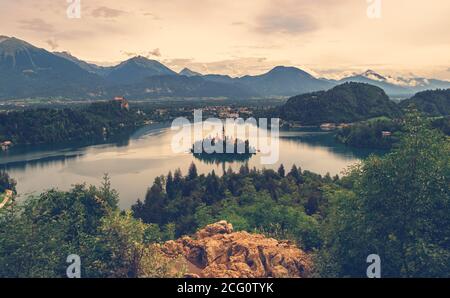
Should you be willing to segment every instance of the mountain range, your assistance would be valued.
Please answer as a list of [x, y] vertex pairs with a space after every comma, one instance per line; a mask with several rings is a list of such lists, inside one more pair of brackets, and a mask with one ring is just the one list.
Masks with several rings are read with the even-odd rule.
[[115, 66], [105, 67], [83, 61], [66, 52], [50, 52], [19, 39], [12, 37], [0, 36], [0, 99], [47, 98], [59, 97], [66, 98], [104, 99], [119, 95], [134, 99], [177, 97], [231, 97], [235, 98], [288, 97], [304, 93], [330, 89], [337, 85], [347, 82], [356, 82], [367, 83], [382, 88], [388, 95], [408, 96], [420, 91], [439, 88], [443, 89], [450, 88], [450, 82], [431, 79], [419, 78], [406, 79], [383, 76], [371, 70], [338, 80], [331, 80], [315, 77], [300, 69], [293, 67], [278, 66], [264, 74], [254, 76], [232, 77], [226, 75], [208, 74], [204, 75], [186, 68], [178, 73], [157, 61], [138, 56], [125, 61]]

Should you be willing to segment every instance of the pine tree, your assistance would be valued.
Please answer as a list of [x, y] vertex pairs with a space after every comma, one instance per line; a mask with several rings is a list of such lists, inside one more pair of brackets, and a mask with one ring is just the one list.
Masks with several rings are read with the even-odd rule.
[[285, 176], [285, 169], [283, 164], [281, 164], [278, 170], [278, 173], [280, 177], [284, 178]]
[[191, 163], [191, 164], [188, 171], [188, 180], [193, 180], [197, 178], [198, 177], [198, 173], [197, 168], [195, 164], [196, 163]]
[[288, 175], [293, 177], [295, 180], [297, 184], [299, 184], [303, 183], [303, 181], [301, 173], [301, 169], [296, 167], [295, 163], [292, 167], [292, 168]]

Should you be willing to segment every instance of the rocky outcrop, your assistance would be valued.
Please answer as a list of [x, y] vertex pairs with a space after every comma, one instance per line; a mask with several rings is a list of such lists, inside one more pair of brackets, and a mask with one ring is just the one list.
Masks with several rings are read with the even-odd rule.
[[309, 256], [293, 244], [287, 241], [280, 241], [257, 234], [253, 234], [246, 232], [233, 232], [233, 226], [225, 221], [220, 222], [206, 226], [191, 237], [184, 237], [175, 241], [168, 241], [162, 246], [162, 250], [167, 256], [172, 257], [183, 255], [188, 262], [187, 271], [187, 277], [230, 278], [235, 278], [239, 277], [248, 278], [275, 277], [307, 277], [311, 269], [311, 261]]
[[13, 191], [9, 190], [6, 190], [4, 195], [3, 197], [0, 193], [0, 209], [2, 208], [9, 202], [13, 195]]

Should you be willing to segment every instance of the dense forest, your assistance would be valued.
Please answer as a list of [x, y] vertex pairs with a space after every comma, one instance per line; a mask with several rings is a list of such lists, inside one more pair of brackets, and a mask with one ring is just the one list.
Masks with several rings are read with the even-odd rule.
[[[358, 148], [383, 149], [391, 149], [391, 147], [398, 143], [400, 134], [404, 132], [401, 118], [393, 119], [385, 117], [379, 117], [364, 121], [353, 123], [352, 125], [341, 128], [336, 133], [336, 140], [346, 145]], [[450, 135], [450, 116], [445, 117], [440, 117], [428, 118], [432, 127], [439, 130], [449, 137]], [[388, 135], [383, 135], [383, 132], [388, 133]]]
[[299, 122], [303, 125], [319, 125], [326, 122], [339, 123], [346, 122], [346, 123], [358, 121], [380, 116], [397, 117], [401, 115], [401, 109], [393, 102], [389, 98], [382, 89], [368, 84], [358, 83], [346, 83], [335, 87], [327, 91], [322, 91], [304, 94], [293, 97], [288, 100], [286, 104], [274, 110], [273, 114], [286, 121], [295, 121]]
[[450, 89], [444, 90], [430, 90], [417, 93], [413, 97], [404, 100], [397, 104], [390, 100], [388, 96], [384, 93], [383, 89], [368, 84], [360, 83], [347, 83], [337, 86], [327, 91], [322, 91], [304, 94], [292, 97], [283, 105], [272, 110], [272, 115], [279, 117], [285, 121], [293, 121], [301, 123], [303, 125], [318, 125], [329, 122], [334, 123], [345, 123], [361, 121], [382, 116], [393, 119], [401, 117], [404, 110], [413, 106], [426, 115], [432, 117], [443, 117], [450, 116]]
[[243, 165], [238, 173], [229, 170], [220, 177], [214, 171], [207, 175], [198, 175], [196, 167], [192, 164], [187, 175], [183, 176], [178, 170], [163, 177], [157, 178], [147, 193], [144, 203], [139, 201], [132, 207], [134, 215], [147, 223], [156, 223], [163, 229], [168, 225], [174, 225], [176, 236], [192, 233], [205, 225], [223, 219], [231, 222], [236, 229], [251, 231], [261, 231], [284, 238], [296, 240], [305, 249], [309, 250], [319, 246], [318, 220], [323, 214], [325, 206], [325, 201], [322, 190], [323, 185], [328, 185], [338, 182], [338, 177], [321, 176], [293, 166], [291, 170], [286, 172], [282, 165], [278, 171], [268, 170], [258, 171]]
[[403, 128], [405, 132], [401, 137], [399, 143], [391, 152], [383, 157], [372, 156], [352, 168], [343, 179], [344, 188], [327, 188], [326, 193], [329, 204], [325, 220], [321, 227], [322, 244], [316, 263], [320, 276], [364, 276], [360, 260], [372, 252], [382, 257], [383, 277], [450, 277], [450, 174], [450, 139], [437, 130], [431, 129], [428, 121], [414, 113], [408, 114]]
[[[390, 149], [398, 140], [398, 135], [401, 131], [401, 126], [402, 117], [407, 110], [416, 109], [430, 118], [432, 126], [440, 130], [445, 134], [450, 135], [450, 89], [444, 90], [431, 90], [418, 93], [411, 98], [396, 104], [388, 98], [382, 89], [368, 84], [358, 83], [349, 83], [337, 86], [330, 90], [305, 94], [290, 98], [285, 105], [275, 108], [272, 113], [288, 123], [293, 121], [306, 125], [317, 125], [328, 122], [335, 123], [352, 123], [337, 130], [336, 137], [338, 141], [350, 146], [359, 148]], [[388, 132], [389, 136], [383, 135], [383, 132]]]
[[8, 140], [13, 142], [13, 144], [30, 144], [53, 143], [68, 141], [76, 141], [106, 138], [134, 129], [144, 123], [144, 117], [135, 110], [129, 110], [123, 106], [121, 101], [110, 101], [94, 103], [78, 109], [69, 108], [57, 109], [43, 108], [20, 111], [13, 111], [5, 113], [0, 113], [0, 142]]
[[[401, 127], [400, 121], [396, 121], [386, 117], [380, 117], [364, 121], [358, 122], [346, 127], [339, 129], [336, 134], [336, 139], [340, 142], [353, 147], [362, 148], [385, 149], [390, 149], [398, 140], [398, 133]], [[383, 132], [389, 132], [390, 136], [383, 135]]]
[[430, 116], [450, 116], [450, 89], [445, 90], [430, 90], [417, 93], [412, 98], [404, 100], [400, 104], [401, 107], [406, 108], [412, 104], [421, 111], [426, 114]]
[[[381, 157], [372, 156], [348, 169], [342, 178], [318, 175], [298, 168], [258, 171], [243, 165], [239, 172], [228, 171], [220, 176], [213, 172], [207, 175], [199, 175], [194, 165], [184, 177], [180, 171], [156, 179], [149, 189], [144, 202], [137, 202], [129, 211], [120, 211], [117, 206], [118, 194], [112, 189], [107, 176], [100, 187], [76, 185], [69, 191], [49, 190], [39, 195], [12, 201], [0, 210], [0, 277], [63, 277], [67, 268], [66, 257], [75, 252], [83, 258], [82, 277], [164, 277], [182, 274], [182, 270], [174, 262], [163, 257], [155, 247], [156, 243], [194, 232], [199, 227], [225, 218], [239, 230], [262, 233], [278, 239], [290, 239], [314, 257], [315, 275], [322, 277], [364, 277], [366, 273], [366, 256], [377, 253], [382, 259], [383, 277], [450, 277], [450, 158], [450, 142], [448, 137], [432, 127], [429, 119], [413, 111], [404, 117], [398, 143], [390, 153]], [[14, 184], [7, 174], [2, 174], [1, 182], [4, 188]]]
[[23, 203], [13, 202], [0, 210], [0, 277], [39, 277], [56, 278], [66, 276], [67, 256], [76, 253], [83, 261], [81, 277], [114, 277], [118, 278], [137, 277], [175, 277], [183, 274], [181, 269], [174, 270], [174, 261], [163, 257], [153, 244], [162, 235], [153, 227], [133, 218], [130, 212], [122, 212], [117, 208], [118, 195], [110, 186], [109, 180], [106, 176], [103, 183], [100, 187], [76, 185], [69, 191], [50, 190], [37, 196], [27, 198]]

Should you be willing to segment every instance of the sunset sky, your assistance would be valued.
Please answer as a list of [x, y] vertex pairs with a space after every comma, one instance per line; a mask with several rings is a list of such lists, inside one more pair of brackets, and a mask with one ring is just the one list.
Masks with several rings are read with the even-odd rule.
[[159, 60], [175, 70], [185, 67], [204, 73], [218, 73], [236, 76], [262, 73], [277, 65], [290, 65], [300, 67], [317, 75], [331, 78], [369, 69], [388, 74], [424, 76], [450, 80], [450, 0], [381, 0], [381, 18], [369, 18], [367, 12], [369, 0], [146, 0], [81, 0], [81, 19], [71, 19], [67, 17], [68, 0], [0, 0], [0, 35], [14, 36], [51, 51], [67, 51], [81, 59], [102, 64], [113, 64], [137, 55]]

